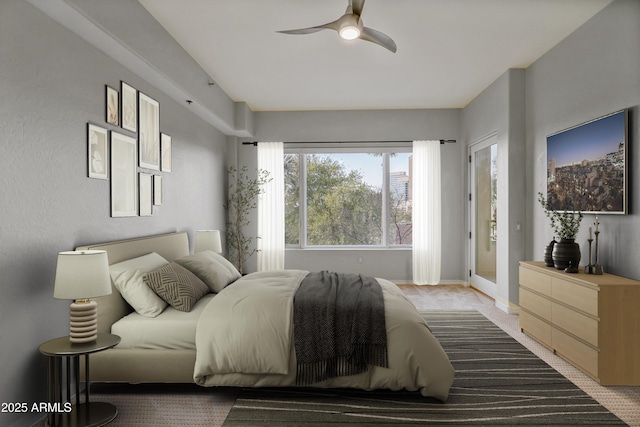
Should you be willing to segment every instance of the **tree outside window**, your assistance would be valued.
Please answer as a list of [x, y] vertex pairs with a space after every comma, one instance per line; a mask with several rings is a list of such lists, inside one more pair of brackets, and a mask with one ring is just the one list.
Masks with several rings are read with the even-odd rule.
[[[301, 154], [285, 154], [285, 241], [287, 245], [304, 246], [380, 246], [411, 245], [411, 208], [410, 153], [323, 153]], [[385, 177], [387, 170], [392, 171]]]

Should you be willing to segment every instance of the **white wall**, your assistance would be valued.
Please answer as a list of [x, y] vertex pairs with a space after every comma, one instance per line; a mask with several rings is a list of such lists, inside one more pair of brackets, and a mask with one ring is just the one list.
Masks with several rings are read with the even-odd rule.
[[[225, 197], [224, 175], [227, 146], [224, 135], [140, 77], [90, 45], [23, 0], [5, 0], [0, 3], [0, 145], [0, 290], [0, 402], [40, 402], [46, 399], [46, 359], [37, 350], [43, 341], [68, 334], [68, 301], [53, 300], [53, 285], [57, 253], [84, 244], [179, 230], [192, 233], [199, 228], [225, 228], [223, 201]], [[122, 79], [160, 102], [160, 130], [173, 136], [173, 172], [163, 175], [164, 205], [155, 208], [153, 217], [110, 218], [109, 181], [87, 178], [86, 126], [88, 122], [115, 129], [105, 124], [105, 84], [118, 89]], [[0, 413], [0, 425], [30, 425], [40, 414], [20, 414]]]
[[[542, 260], [544, 248], [552, 238], [551, 228], [536, 199], [537, 192], [546, 193], [546, 137], [550, 134], [624, 108], [630, 108], [629, 151], [629, 215], [600, 215], [600, 244], [599, 261], [607, 272], [640, 280], [640, 264], [637, 257], [640, 252], [640, 197], [638, 191], [640, 187], [640, 153], [638, 142], [640, 131], [639, 117], [640, 91], [640, 2], [633, 0], [616, 0], [528, 68], [526, 72], [526, 103], [527, 173], [527, 211], [531, 213], [527, 231], [528, 238], [526, 254], [528, 259]], [[585, 215], [576, 241], [580, 243], [583, 256], [581, 264], [588, 263], [587, 235], [589, 226], [594, 220], [594, 215]]]

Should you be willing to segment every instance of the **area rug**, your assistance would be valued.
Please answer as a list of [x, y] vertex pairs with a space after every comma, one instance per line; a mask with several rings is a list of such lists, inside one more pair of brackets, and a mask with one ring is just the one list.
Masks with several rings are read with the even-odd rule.
[[433, 311], [421, 313], [447, 353], [456, 371], [455, 380], [447, 403], [423, 397], [417, 392], [397, 391], [365, 391], [338, 389], [298, 389], [292, 388], [242, 389], [224, 423], [224, 427], [243, 426], [328, 426], [345, 425], [350, 427], [380, 425], [550, 425], [627, 425], [618, 418], [478, 312], [474, 311]]

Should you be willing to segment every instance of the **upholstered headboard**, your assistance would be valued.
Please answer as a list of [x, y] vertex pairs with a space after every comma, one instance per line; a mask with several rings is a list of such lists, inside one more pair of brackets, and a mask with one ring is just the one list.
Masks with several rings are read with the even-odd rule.
[[[177, 232], [109, 242], [95, 244], [77, 247], [76, 250], [104, 250], [108, 253], [109, 264], [114, 264], [129, 259], [155, 252], [167, 260], [172, 261], [183, 256], [189, 255], [189, 241], [187, 232]], [[110, 332], [112, 324], [132, 311], [132, 309], [112, 284], [112, 294], [104, 297], [95, 298], [98, 304], [98, 333], [106, 333]]]
[[189, 247], [188, 234], [185, 232], [177, 232], [129, 239], [83, 246], [76, 248], [76, 250], [103, 250], [107, 251], [110, 265], [129, 259], [144, 255], [153, 252], [157, 253], [166, 259], [171, 261], [177, 258], [184, 256], [189, 255]]

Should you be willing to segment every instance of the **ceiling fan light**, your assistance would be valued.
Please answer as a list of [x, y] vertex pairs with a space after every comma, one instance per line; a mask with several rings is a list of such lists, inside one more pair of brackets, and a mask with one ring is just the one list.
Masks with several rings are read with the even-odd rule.
[[352, 40], [358, 38], [360, 35], [360, 30], [358, 27], [354, 26], [346, 26], [342, 28], [341, 28], [339, 33], [341, 38], [345, 39], [346, 40]]

